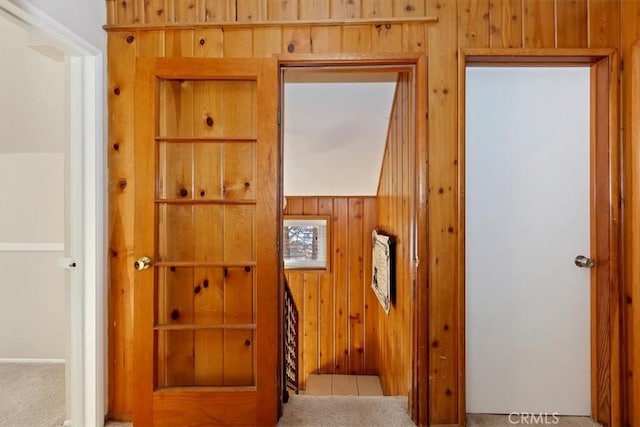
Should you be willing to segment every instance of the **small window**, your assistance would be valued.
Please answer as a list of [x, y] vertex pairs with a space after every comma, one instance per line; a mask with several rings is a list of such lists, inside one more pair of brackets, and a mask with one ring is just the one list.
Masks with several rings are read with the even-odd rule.
[[328, 258], [329, 246], [328, 242], [329, 228], [329, 217], [307, 216], [285, 216], [283, 227], [283, 254], [285, 269], [298, 269], [329, 270]]

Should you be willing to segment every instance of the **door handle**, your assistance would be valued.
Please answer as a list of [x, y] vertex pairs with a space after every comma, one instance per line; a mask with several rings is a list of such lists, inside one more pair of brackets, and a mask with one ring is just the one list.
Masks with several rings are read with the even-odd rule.
[[577, 255], [574, 261], [574, 262], [576, 266], [583, 268], [592, 268], [594, 265], [594, 261], [591, 259], [582, 255]]
[[139, 271], [145, 270], [149, 268], [150, 268], [152, 262], [150, 258], [145, 256], [143, 256], [134, 262], [134, 268]]

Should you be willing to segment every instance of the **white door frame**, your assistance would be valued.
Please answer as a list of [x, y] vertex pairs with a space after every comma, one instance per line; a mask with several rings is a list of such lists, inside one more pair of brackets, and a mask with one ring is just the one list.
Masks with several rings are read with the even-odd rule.
[[69, 57], [67, 93], [69, 104], [69, 139], [67, 148], [69, 173], [69, 238], [65, 245], [65, 255], [76, 263], [76, 267], [70, 269], [69, 298], [70, 319], [68, 365], [70, 382], [67, 406], [71, 410], [64, 425], [83, 426], [104, 426], [105, 402], [104, 382], [105, 368], [104, 360], [105, 293], [104, 247], [105, 237], [105, 157], [103, 152], [104, 140], [104, 65], [103, 52], [72, 32], [26, 0], [0, 0], [0, 13], [24, 28], [45, 38]]

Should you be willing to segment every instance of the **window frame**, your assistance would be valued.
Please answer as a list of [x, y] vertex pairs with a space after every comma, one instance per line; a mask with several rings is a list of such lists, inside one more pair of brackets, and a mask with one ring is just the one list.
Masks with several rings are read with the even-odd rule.
[[[284, 271], [289, 272], [320, 273], [331, 273], [331, 262], [332, 232], [331, 215], [285, 215], [283, 215], [282, 230], [282, 259]], [[326, 233], [325, 231], [326, 239], [325, 245], [326, 251], [326, 260], [324, 268], [315, 267], [315, 266], [304, 268], [306, 267], [288, 267], [284, 264], [285, 254], [285, 237], [284, 228], [287, 224], [287, 221], [295, 221], [298, 220], [318, 220], [325, 221], [326, 225]]]

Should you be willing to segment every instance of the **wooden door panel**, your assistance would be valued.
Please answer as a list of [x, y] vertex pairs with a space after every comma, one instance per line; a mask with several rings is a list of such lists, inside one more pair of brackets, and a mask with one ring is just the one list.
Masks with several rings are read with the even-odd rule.
[[231, 199], [251, 199], [255, 198], [255, 194], [254, 190], [256, 166], [255, 165], [255, 144], [249, 143], [237, 143], [233, 144], [226, 144], [224, 152], [224, 193], [226, 198]]
[[[194, 365], [194, 386], [224, 386], [224, 353], [218, 349], [223, 348], [224, 330], [196, 330], [194, 338], [194, 350], [195, 356]], [[210, 351], [215, 348], [217, 351]]]
[[[194, 198], [193, 189], [193, 172], [194, 152], [192, 144], [161, 143], [158, 150], [159, 162], [159, 169], [161, 172], [158, 177], [159, 184], [157, 189], [159, 199], [165, 199], [188, 200]], [[146, 161], [152, 161], [152, 156]]]
[[159, 376], [157, 382], [157, 386], [159, 389], [171, 387], [184, 387], [194, 385], [194, 362], [192, 349], [193, 343], [193, 331], [189, 330], [163, 330], [158, 332], [158, 343], [157, 364]]
[[247, 266], [239, 268], [228, 268], [225, 276], [224, 295], [224, 322], [226, 325], [235, 324], [249, 324], [254, 322], [254, 302], [253, 298], [254, 292], [254, 278], [252, 272], [252, 268]]
[[241, 329], [228, 329], [224, 331], [224, 386], [251, 386], [255, 385], [254, 369], [254, 331]]
[[222, 174], [223, 170], [222, 166], [223, 158], [223, 145], [219, 143], [214, 143], [202, 142], [195, 144], [194, 150], [194, 178], [195, 198], [202, 200], [218, 200], [223, 198], [223, 179]]
[[224, 210], [224, 261], [231, 264], [236, 263], [252, 263], [255, 259], [255, 240], [253, 232], [247, 232], [247, 230], [253, 231], [252, 229], [255, 219], [255, 206], [251, 205], [225, 205]]
[[137, 273], [135, 300], [135, 334], [136, 398], [134, 408], [134, 422], [140, 426], [153, 425], [275, 424], [277, 409], [277, 368], [278, 280], [279, 257], [277, 252], [278, 212], [276, 208], [277, 180], [276, 68], [273, 60], [143, 59], [138, 62], [136, 158], [136, 256], [150, 256], [154, 263], [150, 270]]
[[194, 81], [183, 79], [170, 80], [161, 80], [158, 85], [158, 109], [157, 134], [164, 137], [169, 137], [173, 136], [182, 137], [194, 135]]

